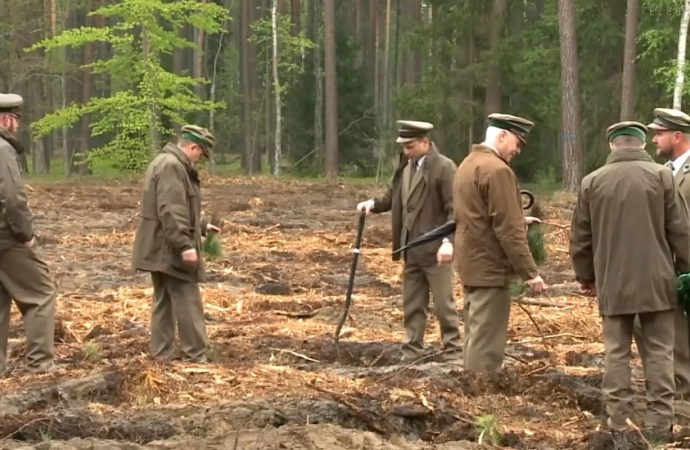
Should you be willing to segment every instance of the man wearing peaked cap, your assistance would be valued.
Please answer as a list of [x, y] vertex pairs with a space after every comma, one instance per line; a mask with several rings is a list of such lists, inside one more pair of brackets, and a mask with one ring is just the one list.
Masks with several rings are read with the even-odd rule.
[[534, 125], [533, 121], [512, 115], [496, 113], [488, 115], [488, 126], [508, 131], [517, 137], [521, 143], [521, 147], [526, 145], [527, 141], [527, 137]]
[[570, 256], [582, 294], [597, 296], [606, 355], [602, 389], [605, 396], [609, 427], [615, 430], [626, 429], [626, 419], [632, 419], [634, 412], [630, 366], [631, 348], [635, 318], [639, 317], [641, 331], [636, 340], [641, 353], [647, 354], [644, 360], [647, 395], [645, 427], [649, 433], [667, 435], [673, 422], [674, 381], [673, 376], [674, 319], [676, 312], [676, 274], [690, 271], [690, 221], [687, 206], [678, 189], [670, 170], [654, 162], [645, 149], [646, 126], [638, 122], [615, 123], [606, 130], [611, 152], [604, 166], [590, 173], [582, 180], [571, 222]]
[[175, 326], [177, 322], [183, 360], [201, 363], [206, 362], [207, 341], [202, 300], [198, 283], [205, 281], [205, 271], [201, 251], [201, 237], [210, 232], [220, 232], [219, 228], [201, 219], [201, 196], [199, 175], [194, 166], [204, 156], [209, 157], [217, 140], [207, 129], [194, 125], [184, 125], [178, 144], [168, 143], [151, 163], [146, 171], [141, 205], [140, 218], [133, 249], [132, 264], [135, 270], [150, 272], [154, 289], [151, 319], [151, 352], [155, 358], [168, 359], [174, 355]]
[[[456, 166], [452, 160], [441, 154], [429, 137], [433, 127], [432, 123], [408, 120], [399, 120], [397, 141], [402, 147], [400, 161], [391, 182], [383, 196], [357, 204], [357, 210], [376, 213], [391, 211], [394, 250], [430, 230], [440, 226], [453, 218], [452, 197], [452, 179]], [[431, 292], [445, 350], [444, 359], [451, 362], [459, 360], [461, 349], [461, 341], [459, 331], [459, 316], [453, 293], [453, 271], [449, 263], [453, 257], [453, 245], [450, 237], [418, 246], [404, 253], [403, 282], [403, 310], [406, 339], [402, 346], [403, 362], [413, 362], [422, 357], [428, 306]], [[397, 260], [401, 257], [396, 254], [392, 259]]]
[[434, 127], [433, 124], [427, 122], [404, 120], [398, 120], [398, 137], [396, 141], [398, 143], [403, 144], [427, 137]]
[[181, 128], [181, 137], [183, 140], [190, 141], [199, 146], [202, 151], [203, 156], [209, 158], [216, 143], [215, 137], [205, 128], [194, 125], [186, 125]]
[[23, 102], [22, 96], [14, 94], [0, 94], [0, 202], [2, 206], [0, 214], [0, 378], [7, 367], [6, 359], [11, 305], [13, 298], [22, 313], [27, 340], [27, 364], [29, 372], [40, 373], [54, 370], [54, 329], [56, 288], [50, 276], [47, 264], [33, 249], [36, 242], [33, 224], [33, 215], [27, 203], [27, 195], [17, 157], [25, 151], [16, 137], [21, 117], [19, 109]]
[[[680, 192], [686, 202], [690, 205], [690, 162], [688, 158], [690, 154], [690, 117], [682, 111], [668, 108], [656, 108], [654, 112], [655, 118], [648, 126], [654, 133], [652, 141], [656, 147], [656, 155], [668, 160], [665, 165], [671, 169]], [[683, 312], [682, 305], [678, 304], [675, 320], [674, 366], [676, 397], [690, 397], [690, 346], [688, 342], [688, 323]], [[635, 341], [639, 343], [642, 339], [640, 323], [636, 319], [634, 331]], [[647, 356], [644, 347], [638, 344], [639, 353], [644, 363]]]
[[499, 372], [503, 364], [511, 304], [510, 281], [516, 275], [523, 279], [538, 293], [546, 288], [528, 246], [526, 225], [536, 220], [524, 217], [519, 189], [515, 174], [508, 163], [526, 146], [528, 135], [534, 124], [527, 119], [507, 114], [490, 114], [488, 118], [488, 125], [484, 142], [473, 145], [470, 153], [459, 166], [454, 178], [453, 190], [455, 219], [458, 229], [455, 234], [456, 267], [463, 284], [465, 329], [464, 358], [464, 370], [483, 372]]

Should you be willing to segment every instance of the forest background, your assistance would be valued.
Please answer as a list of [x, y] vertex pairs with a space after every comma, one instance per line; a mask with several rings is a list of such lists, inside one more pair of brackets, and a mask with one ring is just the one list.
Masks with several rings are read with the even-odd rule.
[[4, 0], [6, 13], [0, 55], [0, 90], [24, 96], [22, 139], [29, 151], [24, 165], [31, 177], [49, 178], [130, 176], [139, 173], [182, 124], [192, 122], [210, 128], [219, 141], [208, 170], [221, 175], [261, 175], [289, 177], [342, 177], [387, 182], [400, 150], [395, 141], [397, 118], [434, 122], [433, 138], [441, 151], [460, 163], [473, 143], [481, 142], [488, 113], [503, 112], [526, 117], [536, 122], [526, 151], [512, 164], [521, 182], [549, 189], [576, 190], [583, 175], [603, 164], [608, 152], [604, 130], [619, 120], [652, 121], [654, 107], [682, 107], [682, 98], [687, 92], [685, 56], [690, 0], [495, 0], [484, 2], [457, 0], [22, 0], [20, 5]]

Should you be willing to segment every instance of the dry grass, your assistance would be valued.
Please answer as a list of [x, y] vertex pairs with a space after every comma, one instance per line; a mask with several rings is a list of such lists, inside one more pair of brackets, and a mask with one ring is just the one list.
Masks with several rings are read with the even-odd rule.
[[[509, 353], [518, 360], [504, 377], [496, 380], [464, 376], [465, 392], [449, 378], [423, 378], [411, 369], [398, 369], [386, 375], [359, 378], [342, 375], [334, 369], [378, 367], [397, 363], [398, 343], [404, 339], [400, 292], [401, 266], [391, 260], [389, 215], [368, 218], [355, 290], [352, 318], [347, 323], [340, 356], [333, 346], [333, 332], [344, 298], [357, 219], [353, 205], [372, 194], [362, 187], [332, 184], [242, 179], [205, 179], [203, 193], [205, 214], [223, 218], [223, 258], [207, 263], [209, 282], [202, 286], [212, 361], [208, 366], [154, 362], [148, 357], [150, 284], [146, 276], [132, 273], [129, 264], [139, 198], [138, 185], [106, 185], [93, 188], [70, 185], [32, 186], [31, 203], [44, 244], [41, 249], [59, 286], [57, 341], [58, 358], [68, 362], [65, 369], [54, 375], [28, 376], [18, 368], [12, 377], [0, 380], [0, 391], [16, 392], [39, 380], [80, 378], [99, 371], [119, 371], [122, 375], [118, 391], [119, 405], [92, 403], [89, 408], [103, 413], [124, 408], [143, 410], [161, 405], [180, 404], [206, 405], [228, 400], [267, 398], [276, 399], [339, 396], [341, 400], [369, 398], [384, 412], [405, 401], [430, 410], [449, 409], [463, 412], [467, 428], [481, 414], [495, 414], [504, 432], [514, 432], [523, 439], [545, 439], [555, 444], [578, 438], [595, 424], [573, 401], [575, 394], [557, 393], [552, 385], [533, 380], [537, 375], [555, 371], [578, 374], [599, 373], [596, 363], [585, 364], [582, 355], [603, 355], [600, 326], [596, 303], [576, 294], [567, 254], [567, 239], [572, 197], [563, 194], [546, 201], [549, 261], [544, 270], [546, 282], [555, 286], [543, 301], [558, 303], [564, 307], [514, 306], [509, 328]], [[24, 345], [20, 317], [14, 310], [11, 332], [12, 359], [21, 363]], [[426, 339], [429, 344], [439, 344], [438, 324], [431, 313]], [[540, 410], [539, 416], [518, 413], [529, 408]], [[458, 284], [455, 291], [461, 307], [462, 288]], [[451, 439], [442, 433], [436, 439]]]

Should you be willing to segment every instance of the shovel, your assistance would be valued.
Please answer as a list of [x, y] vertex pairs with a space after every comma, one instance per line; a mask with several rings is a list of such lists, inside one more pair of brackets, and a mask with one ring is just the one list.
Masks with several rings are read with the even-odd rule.
[[[455, 232], [456, 228], [456, 224], [455, 220], [450, 220], [444, 224], [412, 240], [404, 246], [394, 250], [392, 254], [395, 255], [407, 250], [409, 250], [418, 246], [435, 240], [439, 238], [445, 237]], [[533, 205], [535, 200], [534, 195], [528, 191], [524, 190], [520, 192], [522, 197], [523, 196], [527, 198], [527, 203], [523, 205], [523, 209], [526, 210], [530, 209]]]
[[344, 308], [344, 310], [338, 321], [335, 333], [335, 344], [338, 345], [341, 331], [344, 324], [348, 317], [352, 301], [352, 294], [357, 265], [359, 256], [362, 237], [366, 216], [366, 212], [362, 211], [359, 218], [358, 228], [353, 252], [354, 254], [349, 277]]

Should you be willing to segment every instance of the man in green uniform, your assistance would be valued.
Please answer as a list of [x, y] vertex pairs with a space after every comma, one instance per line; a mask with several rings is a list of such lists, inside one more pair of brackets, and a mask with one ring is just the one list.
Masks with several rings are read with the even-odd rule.
[[180, 347], [183, 361], [206, 363], [207, 344], [203, 306], [198, 283], [205, 281], [205, 271], [201, 251], [201, 239], [208, 231], [221, 232], [218, 228], [201, 219], [200, 179], [195, 164], [203, 157], [208, 157], [216, 142], [215, 138], [207, 129], [192, 125], [185, 125], [181, 131], [181, 137], [176, 144], [168, 143], [148, 167], [145, 177], [140, 213], [140, 220], [136, 234], [132, 259], [133, 269], [151, 272], [154, 291], [151, 316], [151, 352], [155, 358], [170, 359], [174, 354], [175, 326], [176, 321], [180, 340]]
[[637, 122], [622, 122], [609, 127], [607, 131], [611, 152], [604, 166], [589, 174], [582, 180], [577, 202], [572, 216], [570, 252], [575, 274], [582, 293], [597, 296], [602, 319], [603, 337], [606, 352], [602, 389], [605, 396], [609, 427], [615, 430], [626, 429], [626, 419], [633, 419], [634, 409], [630, 362], [635, 317], [639, 316], [641, 331], [638, 342], [645, 353], [645, 378], [647, 405], [644, 427], [651, 433], [667, 433], [673, 421], [674, 381], [673, 376], [674, 318], [677, 301], [676, 288], [677, 272], [688, 272], [690, 268], [690, 215], [670, 170], [654, 162], [644, 148], [647, 126]]
[[15, 94], [0, 94], [0, 377], [7, 369], [7, 351], [11, 306], [13, 298], [22, 314], [27, 337], [27, 368], [30, 372], [40, 373], [54, 370], [54, 336], [56, 288], [50, 277], [48, 266], [45, 262], [34, 250], [35, 238], [33, 224], [33, 215], [27, 204], [27, 196], [19, 162], [19, 155], [23, 153], [24, 149], [16, 137], [21, 116], [20, 107], [23, 103], [22, 97]]
[[500, 372], [503, 363], [511, 305], [510, 282], [515, 274], [526, 281], [535, 292], [541, 292], [545, 287], [528, 246], [526, 225], [535, 220], [524, 216], [520, 192], [515, 175], [508, 163], [520, 153], [534, 124], [529, 120], [516, 116], [496, 113], [488, 116], [489, 121], [484, 142], [473, 145], [469, 156], [462, 161], [454, 177], [453, 192], [456, 227], [455, 238], [456, 257], [455, 264], [463, 284], [465, 325], [464, 370], [483, 372]]
[[[387, 190], [382, 197], [368, 200], [357, 205], [357, 210], [376, 213], [391, 211], [394, 250], [399, 248], [411, 240], [453, 219], [452, 194], [452, 179], [456, 166], [452, 160], [441, 154], [428, 136], [433, 127], [432, 123], [402, 120], [398, 124], [398, 141], [403, 148], [398, 166]], [[453, 257], [453, 243], [448, 237], [441, 242], [431, 242], [404, 252], [403, 285], [403, 308], [406, 339], [402, 346], [403, 362], [412, 362], [422, 357], [430, 290], [433, 295], [433, 301], [442, 336], [445, 361], [459, 361], [461, 349], [461, 340], [459, 334], [459, 316], [453, 294], [453, 271], [449, 263]], [[395, 254], [393, 260], [399, 260], [400, 256]]]
[[[670, 168], [679, 187], [679, 191], [687, 203], [690, 203], [690, 165], [688, 159], [690, 155], [690, 116], [683, 112], [678, 110], [657, 107], [654, 111], [655, 119], [647, 128], [654, 131], [653, 142], [656, 146], [656, 153], [667, 160], [666, 167]], [[673, 351], [676, 397], [690, 397], [690, 338], [688, 332], [688, 323], [681, 306], [679, 304], [675, 316], [675, 343]], [[640, 345], [641, 339], [641, 330], [639, 318], [635, 320], [634, 335], [643, 364], [647, 358], [644, 346]]]

